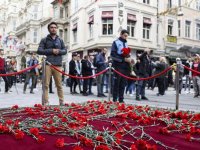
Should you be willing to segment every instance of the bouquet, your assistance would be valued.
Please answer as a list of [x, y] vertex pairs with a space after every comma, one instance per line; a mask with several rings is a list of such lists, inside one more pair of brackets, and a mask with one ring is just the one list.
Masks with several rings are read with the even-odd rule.
[[128, 48], [123, 48], [122, 51], [122, 55], [125, 57], [130, 57], [131, 50], [128, 46]]

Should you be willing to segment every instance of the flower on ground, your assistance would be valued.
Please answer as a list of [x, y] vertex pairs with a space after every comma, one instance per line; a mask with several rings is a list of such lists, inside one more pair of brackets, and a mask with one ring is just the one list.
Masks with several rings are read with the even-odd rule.
[[56, 140], [56, 147], [60, 148], [64, 147], [65, 142], [64, 144], [64, 138], [60, 138]]
[[39, 134], [39, 129], [37, 128], [32, 128], [28, 131], [30, 131], [30, 133], [36, 136], [40, 135]]
[[24, 132], [20, 130], [17, 129], [15, 132], [15, 138], [18, 140], [20, 140], [24, 138]]

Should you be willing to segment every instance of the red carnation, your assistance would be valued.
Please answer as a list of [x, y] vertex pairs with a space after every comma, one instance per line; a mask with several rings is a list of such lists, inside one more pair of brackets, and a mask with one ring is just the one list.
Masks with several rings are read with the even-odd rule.
[[130, 150], [137, 150], [136, 145], [134, 144], [132, 144], [130, 148]]
[[24, 138], [24, 133], [20, 130], [16, 130], [15, 133], [15, 137], [18, 141], [19, 140]]
[[97, 136], [96, 139], [98, 141], [103, 142], [104, 140], [102, 136]]
[[84, 143], [86, 145], [84, 146], [91, 147], [93, 146], [93, 141], [90, 139], [86, 139]]
[[130, 54], [131, 50], [129, 47], [127, 48], [123, 48], [122, 50], [122, 54], [125, 58], [126, 57]]
[[57, 132], [57, 129], [53, 126], [52, 126], [48, 129], [51, 134], [52, 132], [52, 134]]
[[96, 147], [95, 150], [112, 150], [106, 145], [100, 145]]
[[39, 134], [39, 132], [38, 128], [32, 128], [28, 131], [30, 131], [30, 133], [36, 136], [40, 135]]
[[45, 138], [42, 136], [38, 136], [37, 138], [37, 142], [40, 143], [44, 143], [45, 142]]
[[13, 121], [11, 119], [7, 119], [9, 120], [6, 120], [6, 124], [9, 125], [13, 124]]
[[20, 107], [18, 105], [14, 105], [14, 107], [13, 105], [11, 109], [14, 110], [16, 110]]
[[76, 146], [72, 149], [75, 150], [83, 150], [80, 146]]
[[64, 138], [60, 138], [56, 140], [56, 147], [60, 148], [64, 147], [65, 142], [64, 144]]

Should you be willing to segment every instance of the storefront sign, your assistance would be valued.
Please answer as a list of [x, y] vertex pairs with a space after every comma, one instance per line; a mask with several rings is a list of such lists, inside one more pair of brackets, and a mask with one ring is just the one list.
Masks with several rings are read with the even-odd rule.
[[118, 16], [119, 26], [120, 24], [118, 31], [119, 32], [123, 29], [122, 24], [123, 26], [124, 18], [124, 3], [120, 1], [118, 3], [118, 8], [119, 8], [118, 12]]

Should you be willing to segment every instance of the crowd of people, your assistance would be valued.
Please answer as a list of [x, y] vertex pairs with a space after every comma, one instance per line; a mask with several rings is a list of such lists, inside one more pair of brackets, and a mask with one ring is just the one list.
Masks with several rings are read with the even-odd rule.
[[[196, 71], [200, 72], [200, 58], [198, 54], [195, 55], [183, 63], [180, 58], [176, 58], [176, 62], [173, 66], [172, 69], [156, 78], [145, 80], [135, 80], [127, 79], [118, 74], [113, 70], [111, 74], [111, 87], [109, 87], [109, 71], [96, 77], [94, 75], [103, 71], [108, 68], [110, 63], [112, 63], [112, 67], [117, 71], [129, 77], [135, 78], [147, 78], [160, 73], [170, 67], [170, 66], [165, 57], [160, 57], [159, 59], [155, 60], [152, 56], [153, 51], [147, 48], [143, 52], [139, 53], [133, 58], [127, 42], [129, 32], [126, 30], [122, 30], [119, 38], [114, 41], [113, 42], [110, 52], [110, 56], [107, 48], [102, 48], [101, 52], [96, 55], [85, 55], [82, 59], [80, 53], [73, 53], [71, 61], [69, 63], [69, 76], [82, 77], [94, 76], [90, 78], [81, 79], [72, 77], [69, 77], [68, 81], [70, 89], [70, 94], [81, 94], [84, 96], [94, 95], [93, 88], [95, 83], [97, 90], [97, 97], [106, 97], [105, 93], [108, 93], [109, 89], [110, 89], [114, 102], [118, 101], [122, 103], [124, 102], [124, 94], [129, 94], [131, 97], [135, 95], [136, 100], [148, 100], [145, 91], [146, 88], [153, 90], [157, 85], [158, 89], [157, 96], [163, 96], [170, 85], [174, 85], [174, 88], [178, 90], [181, 95], [183, 88], [187, 93], [191, 93], [191, 83], [193, 83], [194, 93], [194, 98], [200, 97], [200, 74], [188, 70], [182, 65], [176, 65], [176, 63], [182, 64]], [[32, 53], [24, 68], [33, 66], [39, 64], [38, 55], [47, 55], [46, 61], [48, 62], [44, 71], [40, 65], [26, 72], [26, 75], [24, 83], [23, 93], [26, 94], [27, 86], [29, 85], [31, 94], [34, 94], [34, 88], [36, 88], [38, 81], [42, 81], [42, 72], [45, 71], [45, 79], [43, 104], [48, 106], [48, 93], [54, 93], [52, 86], [53, 86], [53, 78], [57, 89], [60, 105], [63, 105], [64, 101], [64, 97], [62, 83], [63, 79], [61, 73], [52, 68], [49, 64], [54, 65], [57, 69], [62, 70], [62, 56], [67, 53], [64, 42], [57, 34], [57, 23], [53, 22], [48, 25], [49, 35], [41, 40], [37, 53]], [[17, 71], [16, 67], [17, 65], [15, 58], [5, 60], [3, 56], [3, 51], [0, 51], [0, 74], [12, 73]], [[17, 83], [15, 74], [11, 76], [2, 76], [5, 83], [5, 93], [8, 93], [12, 86]], [[179, 73], [179, 87], [175, 86], [175, 82], [174, 73], [175, 75], [178, 67]], [[184, 88], [183, 87], [183, 80], [185, 77]]]

